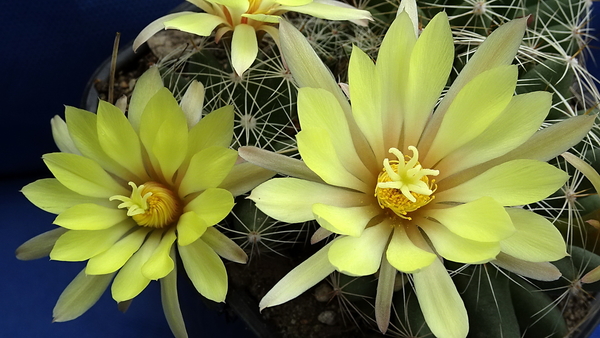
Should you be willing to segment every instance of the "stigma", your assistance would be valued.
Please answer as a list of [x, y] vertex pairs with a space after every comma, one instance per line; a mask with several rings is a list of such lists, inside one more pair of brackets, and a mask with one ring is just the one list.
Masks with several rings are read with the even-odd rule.
[[396, 156], [397, 160], [390, 160], [386, 157], [383, 162], [383, 168], [378, 177], [375, 193], [379, 204], [382, 209], [387, 208], [391, 210], [397, 215], [406, 219], [411, 219], [407, 214], [418, 209], [427, 204], [434, 198], [433, 194], [437, 187], [433, 179], [430, 180], [428, 176], [438, 176], [439, 170], [424, 169], [418, 161], [419, 154], [417, 148], [409, 145], [408, 150], [412, 151], [412, 156], [405, 155], [396, 148], [390, 148], [388, 152]]
[[177, 196], [168, 187], [156, 182], [150, 181], [138, 186], [133, 182], [128, 183], [132, 188], [132, 192], [130, 196], [116, 195], [109, 198], [110, 201], [117, 200], [122, 202], [117, 208], [127, 208], [127, 215], [131, 217], [138, 225], [148, 227], [159, 228], [163, 228], [175, 223], [179, 218], [182, 213], [182, 204]]

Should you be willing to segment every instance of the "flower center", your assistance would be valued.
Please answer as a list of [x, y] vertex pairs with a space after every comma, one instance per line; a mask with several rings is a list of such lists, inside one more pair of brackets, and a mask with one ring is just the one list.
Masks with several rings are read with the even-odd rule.
[[130, 197], [119, 195], [111, 196], [109, 200], [118, 200], [124, 203], [119, 204], [117, 208], [127, 208], [127, 215], [133, 218], [136, 223], [141, 226], [159, 228], [163, 228], [177, 221], [182, 212], [181, 202], [178, 198], [170, 189], [159, 183], [151, 181], [143, 184], [138, 187], [135, 183], [129, 181], [129, 185], [133, 188]]
[[390, 148], [389, 152], [396, 156], [399, 160], [394, 160], [384, 159], [382, 172], [378, 175], [378, 182], [375, 191], [375, 195], [381, 208], [388, 208], [393, 211], [396, 215], [406, 219], [412, 219], [407, 214], [427, 204], [434, 198], [433, 193], [436, 189], [435, 180], [429, 180], [428, 175], [435, 176], [439, 174], [439, 170], [423, 169], [418, 160], [418, 150], [413, 145], [407, 148], [413, 152], [413, 157], [405, 155], [396, 148]]

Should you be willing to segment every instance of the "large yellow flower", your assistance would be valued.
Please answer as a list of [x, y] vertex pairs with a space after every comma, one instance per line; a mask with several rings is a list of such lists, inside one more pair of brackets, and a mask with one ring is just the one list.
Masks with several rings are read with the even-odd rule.
[[278, 41], [280, 35], [276, 26], [281, 15], [289, 11], [307, 14], [315, 17], [332, 20], [350, 20], [361, 25], [366, 25], [366, 21], [372, 18], [368, 11], [357, 9], [345, 3], [334, 0], [194, 0], [187, 0], [202, 9], [205, 13], [185, 12], [170, 14], [156, 20], [147, 26], [139, 35], [134, 42], [133, 46], [134, 50], [156, 33], [163, 29], [175, 29], [202, 36], [208, 36], [218, 27], [215, 38], [217, 43], [225, 33], [232, 31], [231, 51], [232, 65], [236, 73], [240, 76], [251, 66], [258, 54], [258, 42], [257, 33], [266, 32]]
[[296, 297], [335, 270], [358, 277], [379, 272], [375, 307], [377, 324], [382, 332], [387, 330], [396, 271], [409, 274], [425, 318], [432, 332], [439, 337], [466, 337], [468, 330], [468, 317], [463, 303], [443, 264], [443, 260], [469, 264], [492, 263], [523, 275], [544, 280], [556, 279], [561, 275], [550, 262], [566, 256], [565, 243], [557, 229], [544, 217], [520, 207], [544, 199], [561, 187], [567, 178], [567, 174], [545, 162], [581, 140], [591, 127], [594, 116], [580, 116], [538, 131], [551, 105], [551, 95], [545, 91], [514, 96], [518, 66], [511, 65], [525, 30], [526, 19], [515, 20], [497, 29], [482, 45], [440, 100], [454, 61], [453, 40], [446, 13], [437, 14], [417, 39], [416, 10], [411, 14], [403, 10], [392, 24], [382, 43], [376, 64], [358, 48], [353, 49], [349, 67], [349, 102], [301, 35], [288, 24], [281, 23], [281, 46], [290, 68], [299, 85], [298, 110], [301, 128], [296, 137], [302, 162], [251, 147], [240, 148], [240, 155], [250, 161], [294, 177], [272, 179], [254, 189], [250, 197], [264, 213], [285, 222], [301, 222], [316, 219], [321, 227], [312, 239], [316, 241], [333, 233], [338, 235], [327, 245], [284, 277], [261, 301], [261, 308], [277, 305]]
[[32, 259], [50, 254], [50, 259], [64, 261], [87, 261], [86, 267], [63, 292], [54, 310], [54, 321], [75, 319], [93, 305], [112, 281], [112, 296], [118, 302], [126, 302], [137, 296], [153, 280], [161, 280], [165, 314], [174, 333], [178, 336], [186, 336], [177, 298], [176, 281], [176, 250], [181, 258], [186, 271], [197, 290], [205, 297], [217, 302], [224, 301], [228, 286], [226, 270], [220, 257], [244, 264], [248, 258], [243, 250], [213, 226], [229, 214], [234, 204], [234, 196], [245, 192], [274, 174], [245, 162], [238, 164], [238, 152], [229, 148], [233, 133], [233, 107], [224, 107], [201, 118], [203, 89], [197, 82], [191, 85], [180, 107], [168, 89], [164, 88], [157, 68], [152, 68], [139, 79], [132, 97], [127, 118], [120, 109], [106, 102], [100, 102], [97, 114], [70, 107], [66, 107], [66, 123], [58, 117], [53, 120], [54, 135], [62, 152], [46, 154], [42, 158], [56, 178], [39, 180], [24, 187], [22, 191], [33, 204], [49, 212], [58, 214], [53, 224], [60, 226], [25, 243], [16, 251], [20, 259]]

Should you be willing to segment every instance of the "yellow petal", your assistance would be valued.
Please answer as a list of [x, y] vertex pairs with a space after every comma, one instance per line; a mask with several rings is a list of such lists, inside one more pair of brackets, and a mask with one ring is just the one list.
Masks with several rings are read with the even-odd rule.
[[185, 114], [187, 122], [188, 128], [192, 128], [199, 122], [202, 117], [204, 103], [205, 89], [202, 83], [194, 79], [189, 85], [181, 99], [180, 104], [181, 108]]
[[485, 196], [491, 197], [503, 206], [512, 206], [529, 204], [542, 200], [558, 190], [568, 180], [568, 175], [563, 171], [545, 162], [533, 160], [521, 159], [504, 163], [490, 169], [478, 176], [456, 187], [436, 193], [436, 200], [442, 201], [469, 202]]
[[235, 164], [234, 166], [228, 175], [219, 186], [219, 188], [225, 189], [231, 192], [234, 197], [247, 193], [258, 185], [273, 177], [277, 173], [274, 171], [268, 170], [248, 162], [243, 162]]
[[191, 157], [199, 151], [212, 146], [230, 147], [233, 135], [234, 117], [234, 111], [233, 106], [225, 106], [210, 113], [204, 117], [190, 130], [189, 134], [188, 157]]
[[51, 120], [52, 135], [55, 143], [61, 152], [66, 152], [81, 155], [69, 133], [68, 128], [65, 121], [59, 116], [55, 115]]
[[360, 237], [342, 236], [333, 241], [332, 245], [328, 252], [329, 261], [339, 271], [343, 273], [355, 276], [365, 276], [375, 273], [379, 268], [383, 254], [387, 244], [392, 227], [385, 223], [379, 224], [365, 229]]
[[218, 16], [206, 13], [196, 13], [188, 12], [187, 14], [168, 19], [163, 21], [165, 29], [177, 29], [186, 32], [201, 36], [210, 36], [213, 31], [218, 25], [227, 23], [224, 19]]
[[62, 322], [74, 319], [86, 312], [90, 307], [94, 305], [107, 288], [114, 275], [110, 274], [97, 276], [89, 276], [82, 270], [70, 283], [61, 294], [53, 310], [53, 322]]
[[214, 227], [209, 227], [203, 235], [202, 240], [216, 252], [221, 257], [237, 263], [245, 264], [248, 258], [246, 253], [232, 240], [228, 237], [223, 234], [217, 229]]
[[208, 299], [217, 302], [224, 302], [228, 287], [227, 274], [223, 263], [219, 256], [212, 249], [200, 239], [186, 246], [178, 246], [182, 261], [187, 274], [198, 292]]
[[[174, 336], [178, 338], [186, 338], [188, 337], [178, 299], [177, 284], [177, 264], [175, 264], [172, 271], [166, 276], [160, 279], [161, 293], [161, 303], [169, 326]], [[171, 249], [170, 256], [174, 261], [176, 258], [175, 249], [173, 246]]]
[[304, 162], [298, 159], [251, 146], [243, 146], [238, 149], [239, 156], [249, 162], [266, 169], [285, 175], [303, 179], [315, 182], [323, 182], [321, 178], [306, 166]]
[[[436, 255], [429, 251], [417, 245], [413, 241], [408, 235], [406, 230], [403, 225], [394, 225], [394, 231], [386, 252], [387, 261], [398, 270], [407, 273], [413, 273], [428, 266], [436, 259]], [[419, 239], [423, 241], [421, 234], [412, 232], [411, 234], [414, 240], [418, 243]]]
[[503, 207], [493, 199], [489, 197], [483, 197], [471, 202], [443, 209], [435, 209], [427, 211], [427, 216], [435, 219], [454, 233], [467, 239], [482, 242], [497, 242], [510, 236], [516, 231], [509, 216]]
[[193, 211], [206, 222], [206, 226], [211, 226], [223, 220], [231, 211], [234, 204], [234, 200], [232, 195], [228, 190], [217, 188], [208, 188], [203, 192], [185, 205], [184, 211]]
[[561, 155], [572, 165], [584, 175], [592, 184], [597, 193], [600, 192], [600, 176], [596, 170], [582, 159], [570, 153], [566, 152]]
[[201, 191], [210, 188], [217, 188], [229, 173], [237, 160], [237, 151], [222, 147], [214, 146], [205, 149], [197, 153], [191, 158], [189, 166], [185, 176], [181, 182], [179, 192], [181, 196], [185, 196], [191, 193]]
[[158, 19], [152, 22], [141, 31], [136, 38], [133, 43], [133, 50], [135, 51], [145, 42], [155, 34], [160, 31], [164, 29], [164, 22], [175, 18], [184, 15], [188, 15], [193, 12], [181, 12], [179, 13], [175, 13], [169, 14]]
[[177, 226], [177, 237], [179, 246], [184, 246], [188, 245], [192, 243], [202, 236], [208, 227], [205, 221], [193, 211], [188, 211], [181, 215], [178, 221]]
[[256, 34], [254, 27], [246, 24], [240, 24], [235, 26], [232, 39], [231, 55], [233, 68], [240, 77], [254, 62], [258, 54], [258, 44]]
[[101, 253], [90, 258], [86, 266], [85, 272], [89, 275], [98, 275], [111, 273], [116, 271], [121, 268], [142, 245], [147, 235], [152, 229], [139, 227], [138, 229], [123, 237], [108, 249]]
[[318, 1], [316, 0], [308, 4], [301, 6], [282, 6], [278, 8], [278, 10], [285, 11], [291, 11], [306, 14], [315, 17], [330, 20], [367, 20], [371, 19], [371, 15], [368, 11], [355, 8], [351, 8], [343, 6], [336, 6], [336, 1]]
[[58, 238], [50, 254], [51, 260], [70, 261], [82, 261], [90, 258], [107, 250], [125, 234], [130, 229], [135, 226], [129, 222], [123, 222], [111, 228], [102, 230], [72, 230], [68, 231]]
[[[132, 94], [128, 110], [128, 118], [132, 126], [136, 132], [139, 132], [140, 121], [143, 112], [148, 102], [158, 91], [164, 87], [158, 66], [150, 68], [145, 72], [142, 75], [137, 81]], [[160, 27], [156, 32], [163, 29], [164, 26], [161, 21]], [[137, 41], [146, 29], [145, 28], [135, 41]], [[181, 15], [181, 13], [170, 14], [176, 16]], [[136, 49], [134, 41], [134, 49]], [[154, 31], [151, 35], [154, 35]]]
[[315, 218], [319, 224], [328, 230], [340, 234], [356, 237], [360, 236], [371, 219], [383, 211], [378, 206], [370, 205], [355, 207], [340, 207], [317, 203], [312, 206], [312, 210], [315, 216]]
[[507, 211], [517, 231], [511, 236], [501, 241], [500, 244], [503, 252], [513, 257], [526, 261], [534, 262], [555, 261], [561, 259], [567, 255], [565, 242], [561, 234], [558, 230], [552, 223], [542, 216], [527, 210], [514, 208], [508, 208]]
[[155, 250], [145, 263], [141, 267], [142, 274], [146, 277], [152, 280], [157, 280], [166, 276], [174, 269], [174, 261], [171, 259], [170, 254], [171, 249], [177, 237], [173, 228], [168, 231], [166, 231]]
[[432, 264], [418, 272], [413, 274], [414, 286], [418, 301], [426, 322], [434, 335], [440, 338], [461, 338], [466, 337], [469, 330], [468, 316], [462, 300], [444, 266], [440, 260], [436, 259]]
[[107, 199], [84, 196], [73, 191], [67, 188], [56, 179], [41, 179], [31, 183], [22, 188], [21, 191], [29, 201], [39, 208], [50, 213], [58, 214], [78, 204], [87, 203], [92, 203], [107, 206], [112, 204]]
[[68, 229], [75, 230], [97, 230], [106, 229], [128, 219], [126, 211], [114, 207], [110, 208], [90, 203], [76, 205], [68, 209], [57, 216], [53, 223]]
[[312, 208], [313, 204], [320, 203], [341, 207], [352, 207], [362, 205], [365, 200], [373, 197], [360, 193], [354, 192], [324, 184], [293, 178], [276, 178], [263, 183], [253, 190], [249, 198], [254, 201], [259, 209], [271, 217], [283, 221], [290, 223], [295, 223], [302, 222], [314, 219]]

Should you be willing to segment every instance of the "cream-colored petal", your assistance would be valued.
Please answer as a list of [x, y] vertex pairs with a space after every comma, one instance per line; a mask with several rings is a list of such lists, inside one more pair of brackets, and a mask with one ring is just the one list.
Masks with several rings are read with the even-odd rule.
[[419, 37], [412, 51], [410, 59], [409, 72], [406, 87], [406, 101], [404, 101], [404, 146], [417, 145], [427, 122], [430, 117], [443, 89], [447, 82], [454, 59], [454, 46], [452, 34], [446, 13], [441, 12], [430, 21]]
[[554, 281], [561, 277], [561, 272], [552, 264], [548, 262], [534, 262], [524, 261], [501, 252], [497, 257], [495, 261], [492, 261], [493, 264], [527, 278], [531, 278], [542, 281]]
[[247, 161], [263, 168], [277, 172], [281, 174], [316, 182], [323, 182], [321, 178], [306, 166], [306, 165], [303, 161], [255, 147], [249, 146], [243, 146], [238, 149], [239, 155]]
[[556, 261], [566, 256], [567, 254], [565, 242], [561, 234], [558, 230], [552, 223], [542, 216], [528, 210], [513, 208], [508, 208], [507, 211], [517, 231], [511, 236], [501, 241], [500, 244], [503, 252], [511, 256], [521, 260], [533, 262]]
[[218, 109], [210, 113], [204, 117], [193, 127], [189, 131], [188, 157], [190, 157], [202, 150], [212, 146], [227, 147], [231, 145], [233, 135], [234, 119], [234, 111], [233, 106], [228, 105]]
[[418, 272], [413, 274], [414, 287], [421, 310], [425, 318], [427, 324], [435, 336], [441, 338], [461, 338], [466, 337], [469, 330], [468, 316], [463, 302], [455, 286], [441, 261], [437, 258], [432, 264]]
[[529, 204], [542, 200], [558, 190], [568, 180], [568, 175], [563, 171], [545, 162], [535, 160], [521, 159], [504, 163], [490, 169], [478, 176], [456, 187], [436, 193], [436, 201], [469, 202], [485, 196], [491, 197], [503, 206], [512, 206]]
[[375, 312], [376, 322], [380, 332], [385, 334], [389, 325], [391, 312], [392, 301], [397, 271], [387, 260], [385, 256], [383, 256], [379, 273], [375, 303]]
[[99, 143], [105, 153], [114, 160], [138, 177], [143, 181], [147, 180], [148, 176], [143, 163], [140, 139], [128, 120], [120, 109], [107, 102], [100, 100], [99, 102], [97, 116], [97, 130]]
[[219, 188], [225, 189], [231, 192], [234, 197], [247, 193], [258, 185], [262, 183], [276, 175], [275, 171], [268, 170], [248, 162], [243, 162], [234, 165], [232, 169], [228, 175], [219, 186]]
[[51, 120], [52, 135], [55, 143], [61, 152], [64, 152], [76, 154], [81, 154], [70, 135], [65, 121], [59, 116], [55, 115]]
[[187, 15], [181, 15], [164, 21], [164, 29], [177, 29], [186, 32], [201, 36], [210, 36], [216, 27], [221, 24], [226, 24], [226, 21], [222, 18], [218, 16], [206, 13], [196, 13], [188, 12]]
[[88, 276], [83, 269], [70, 283], [61, 294], [53, 310], [53, 322], [63, 322], [75, 319], [84, 313], [97, 302], [108, 286], [113, 278], [114, 274], [110, 274], [95, 276]]
[[145, 263], [141, 267], [142, 274], [147, 278], [153, 280], [157, 280], [166, 276], [174, 269], [174, 261], [170, 256], [170, 252], [174, 242], [177, 238], [174, 228], [170, 230], [166, 231], [155, 250]]
[[435, 219], [454, 233], [467, 239], [482, 242], [497, 242], [510, 236], [516, 231], [509, 216], [503, 207], [493, 199], [489, 197], [482, 197], [478, 199], [461, 205], [440, 209], [427, 210], [427, 216]]
[[193, 211], [206, 222], [206, 226], [211, 226], [223, 220], [231, 211], [234, 204], [234, 200], [232, 195], [228, 190], [217, 188], [208, 188], [203, 192], [185, 205], [184, 211]]
[[265, 308], [275, 306], [286, 302], [295, 298], [316, 284], [335, 271], [335, 267], [329, 262], [328, 255], [328, 251], [333, 243], [330, 243], [318, 251], [296, 267], [280, 280], [260, 301], [259, 306], [261, 311]]
[[[333, 94], [323, 89], [309, 88], [305, 87], [299, 89], [297, 102], [298, 112], [302, 132], [317, 130], [324, 130], [328, 136], [339, 160], [345, 169], [353, 175], [361, 178], [373, 176], [362, 162], [354, 147], [350, 130], [343, 111]], [[370, 118], [376, 118], [375, 115]], [[301, 155], [303, 150], [300, 149]], [[310, 167], [310, 163], [306, 164]]]
[[135, 226], [129, 222], [123, 222], [111, 228], [102, 230], [72, 230], [68, 231], [59, 237], [50, 253], [50, 259], [64, 261], [81, 261], [86, 260], [109, 249], [115, 243], [130, 229]]
[[281, 5], [294, 6], [299, 6], [307, 4], [312, 2], [314, 0], [274, 0], [274, 2]]
[[75, 230], [97, 230], [106, 229], [128, 219], [126, 211], [115, 207], [110, 208], [90, 203], [85, 203], [76, 205], [59, 214], [55, 219], [53, 223], [68, 229]]
[[121, 268], [142, 245], [147, 235], [152, 230], [149, 228], [144, 228], [140, 227], [140, 228], [123, 237], [108, 249], [101, 253], [90, 258], [86, 266], [85, 272], [89, 275], [100, 275], [114, 272]]
[[155, 229], [140, 248], [125, 264], [118, 273], [115, 278], [111, 287], [112, 296], [115, 301], [120, 302], [131, 300], [144, 290], [151, 280], [142, 274], [142, 266], [149, 258], [159, 244], [162, 236], [162, 231], [156, 231]]
[[228, 237], [223, 234], [217, 229], [214, 227], [209, 227], [206, 231], [202, 237], [202, 240], [216, 252], [221, 257], [234, 262], [244, 264], [246, 263], [248, 258], [246, 253], [232, 240]]
[[221, 259], [210, 246], [200, 239], [186, 246], [178, 246], [184, 267], [188, 276], [198, 292], [209, 299], [216, 302], [224, 302], [228, 287], [227, 275], [224, 264]]
[[364, 192], [372, 190], [372, 188], [367, 185], [365, 181], [374, 180], [372, 176], [366, 176], [357, 177], [344, 166], [344, 161], [335, 149], [332, 138], [325, 129], [311, 128], [313, 129], [300, 131], [296, 136], [299, 151], [303, 160], [309, 168], [320, 176], [323, 180], [329, 184]]
[[26, 241], [16, 249], [15, 256], [20, 260], [31, 260], [41, 258], [49, 255], [57, 239], [68, 230], [60, 227], [40, 234]]
[[386, 247], [392, 229], [387, 223], [381, 223], [364, 230], [360, 237], [343, 236], [338, 238], [333, 241], [328, 253], [330, 263], [335, 266], [337, 270], [343, 273], [355, 276], [365, 276], [375, 273], [380, 267], [382, 256]]
[[278, 8], [278, 10], [285, 11], [291, 11], [310, 15], [311, 16], [323, 19], [332, 20], [371, 20], [371, 15], [368, 11], [345, 7], [338, 6], [332, 1], [322, 1], [316, 0], [308, 4], [300, 6], [282, 6]]
[[354, 237], [360, 236], [367, 225], [372, 218], [382, 213], [382, 209], [377, 206], [371, 204], [363, 206], [353, 207], [340, 207], [317, 203], [312, 206], [312, 210], [316, 220], [323, 227], [332, 232], [344, 235], [348, 235]]
[[518, 73], [516, 66], [502, 66], [487, 71], [479, 75], [466, 85], [457, 95], [448, 109], [431, 145], [422, 163], [426, 167], [430, 167], [452, 152], [478, 136], [496, 119], [511, 101], [516, 84]]
[[592, 184], [597, 193], [600, 192], [600, 176], [596, 170], [582, 159], [570, 153], [566, 152], [560, 155], [565, 159], [585, 176]]
[[247, 24], [240, 24], [235, 26], [232, 39], [231, 55], [233, 67], [236, 73], [240, 76], [253, 64], [258, 54], [258, 45], [255, 28]]
[[[178, 298], [177, 283], [177, 264], [175, 264], [172, 271], [166, 276], [160, 279], [161, 293], [161, 302], [166, 319], [173, 334], [176, 338], [188, 338]], [[175, 248], [172, 246], [170, 253], [171, 259], [176, 260]]]
[[73, 191], [67, 188], [56, 179], [50, 178], [46, 179], [41, 179], [24, 186], [21, 191], [29, 201], [39, 208], [50, 213], [58, 214], [78, 204], [87, 203], [92, 203], [105, 206], [113, 204], [107, 199], [84, 196]]
[[[155, 66], [150, 68], [145, 72], [142, 75], [137, 81], [132, 94], [128, 110], [128, 118], [132, 126], [137, 133], [139, 130], [141, 116], [148, 102], [158, 91], [164, 87], [158, 66]], [[162, 22], [160, 29], [163, 28]]]
[[128, 191], [105, 171], [100, 166], [99, 164], [90, 159], [78, 155], [66, 153], [48, 153], [42, 157], [47, 166], [57, 179], [67, 188], [79, 194], [92, 197], [107, 198], [117, 194], [122, 195], [129, 195]]
[[205, 149], [197, 153], [191, 158], [189, 166], [185, 176], [181, 182], [179, 190], [180, 196], [186, 196], [191, 193], [201, 191], [210, 188], [217, 188], [229, 173], [237, 160], [237, 153], [235, 150], [222, 147], [214, 146]]
[[242, 14], [242, 17], [262, 22], [277, 24], [279, 21], [281, 17], [278, 15], [257, 14]]
[[197, 80], [193, 80], [189, 85], [180, 101], [180, 106], [182, 110], [185, 114], [188, 126], [190, 129], [198, 123], [201, 119], [203, 110], [204, 102], [205, 90], [203, 84]]
[[422, 241], [424, 241], [421, 235], [416, 229], [412, 229], [410, 238], [404, 225], [395, 225], [393, 234], [386, 252], [386, 257], [390, 264], [396, 269], [405, 273], [413, 273], [430, 265], [436, 259], [436, 255], [420, 245]]
[[177, 226], [177, 233], [178, 245], [184, 246], [188, 245], [192, 243], [202, 236], [206, 230], [208, 226], [204, 220], [196, 213], [192, 211], [188, 211], [181, 215], [178, 221]]
[[458, 263], [477, 264], [485, 263], [494, 259], [500, 252], [501, 247], [499, 242], [482, 242], [470, 240], [457, 235], [441, 224], [425, 219], [419, 219], [415, 221], [426, 233], [437, 253], [444, 258]]
[[341, 207], [353, 207], [363, 205], [365, 201], [373, 197], [364, 194], [314, 182], [291, 178], [276, 178], [263, 183], [253, 190], [249, 198], [254, 201], [259, 209], [271, 217], [283, 221], [290, 223], [295, 223], [302, 222], [314, 219], [312, 208], [313, 204], [320, 203]]
[[177, 18], [177, 17], [190, 15], [194, 12], [181, 12], [169, 14], [153, 21], [140, 32], [134, 41], [133, 46], [133, 50], [135, 51], [145, 42], [149, 39], [155, 34], [165, 28], [164, 22]]
[[406, 12], [401, 12], [391, 25], [386, 34], [383, 40], [378, 54], [376, 66], [381, 83], [380, 87], [382, 91], [381, 96], [383, 100], [381, 103], [383, 122], [383, 132], [386, 148], [397, 147], [400, 140], [404, 112], [403, 106], [406, 99], [410, 59], [412, 51], [417, 39], [413, 29], [413, 23]]
[[547, 92], [535, 92], [514, 96], [509, 104], [497, 119], [481, 134], [443, 159], [435, 168], [440, 171], [440, 175], [436, 177], [438, 181], [460, 171], [503, 155], [519, 146], [527, 140], [539, 129], [547, 114], [552, 103], [551, 94]]

